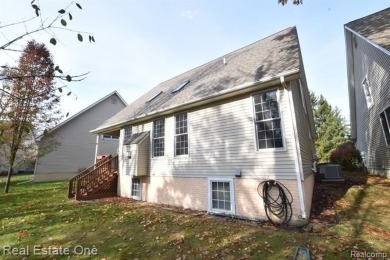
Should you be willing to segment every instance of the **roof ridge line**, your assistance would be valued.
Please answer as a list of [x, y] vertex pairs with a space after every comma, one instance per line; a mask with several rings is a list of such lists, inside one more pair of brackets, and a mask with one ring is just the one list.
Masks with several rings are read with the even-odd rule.
[[272, 37], [277, 34], [281, 33], [283, 31], [290, 29], [295, 29], [296, 31], [296, 26], [291, 26], [286, 28], [272, 34], [258, 40], [252, 43], [251, 43], [229, 52], [212, 60], [197, 66], [190, 69], [179, 74], [161, 82], [160, 82], [152, 88], [149, 90], [151, 90], [156, 87], [173, 79], [189, 72], [199, 68], [216, 61], [224, 57], [248, 47], [266, 39]]
[[378, 11], [374, 13], [372, 13], [362, 17], [356, 19], [348, 22], [349, 23], [347, 23], [343, 25], [349, 28], [348, 24], [350, 24], [356, 22], [356, 21], [364, 19], [370, 16], [373, 16], [377, 14], [386, 10], [390, 9], [390, 7], [383, 9]]

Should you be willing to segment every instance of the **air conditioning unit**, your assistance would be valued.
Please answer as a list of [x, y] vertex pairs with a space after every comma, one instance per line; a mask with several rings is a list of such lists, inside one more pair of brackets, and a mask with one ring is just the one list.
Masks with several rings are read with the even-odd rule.
[[325, 164], [320, 166], [319, 172], [324, 182], [325, 181], [344, 181], [340, 173], [341, 173], [340, 165], [336, 164]]

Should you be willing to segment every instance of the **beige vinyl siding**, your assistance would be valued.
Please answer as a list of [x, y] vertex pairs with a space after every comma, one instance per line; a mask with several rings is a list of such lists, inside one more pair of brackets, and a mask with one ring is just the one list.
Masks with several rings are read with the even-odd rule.
[[[130, 145], [124, 145], [123, 148], [123, 155], [124, 167], [124, 171], [126, 175], [134, 175], [134, 173], [136, 170], [136, 160], [133, 160], [133, 157], [137, 156], [136, 155], [135, 147]], [[128, 158], [128, 152], [131, 152], [132, 154], [132, 158]]]
[[[291, 123], [287, 91], [280, 86], [272, 89], [278, 89], [278, 100], [280, 109], [284, 142], [284, 147], [281, 151], [267, 150], [256, 150], [256, 141], [253, 110], [252, 95], [244, 95], [203, 107], [187, 111], [188, 117], [189, 155], [174, 157], [174, 115], [165, 117], [165, 156], [151, 158], [150, 171], [151, 176], [166, 176], [170, 175], [188, 177], [219, 176], [234, 176], [236, 169], [241, 169], [242, 178], [255, 176], [265, 178], [296, 179], [295, 164], [292, 143], [293, 133]], [[133, 132], [146, 131], [152, 131], [152, 122], [133, 126]], [[153, 143], [151, 138], [150, 148]]]
[[[52, 179], [51, 175], [55, 178], [53, 174], [68, 174], [67, 178], [77, 173], [81, 170], [93, 164], [95, 155], [96, 143], [96, 134], [90, 133], [90, 130], [96, 127], [125, 107], [125, 105], [120, 101], [119, 97], [115, 96], [118, 101], [113, 105], [111, 97], [99, 103], [95, 106], [86, 111], [60, 127], [53, 132], [55, 137], [61, 144], [56, 150], [39, 159], [36, 166], [34, 180], [44, 181]], [[105, 140], [99, 139], [99, 147], [98, 154], [110, 154], [115, 155], [118, 148], [118, 140]], [[44, 173], [46, 177], [38, 176]], [[45, 142], [45, 138], [42, 138], [41, 142]]]
[[148, 136], [138, 144], [137, 158], [138, 164], [137, 169], [139, 177], [140, 176], [150, 175], [149, 174], [149, 165], [150, 159], [149, 155], [150, 149], [149, 151], [150, 143], [150, 136]]
[[[351, 39], [355, 38], [347, 46], [353, 54], [353, 64], [350, 64], [354, 76], [353, 81], [354, 91], [356, 103], [356, 130], [356, 144], [357, 148], [365, 153], [366, 161], [366, 165], [369, 171], [374, 173], [390, 175], [390, 147], [386, 145], [385, 139], [382, 128], [379, 115], [386, 107], [390, 105], [390, 56], [360, 37], [352, 34]], [[366, 99], [362, 85], [363, 80], [366, 76], [370, 84], [373, 101], [373, 105], [368, 109]], [[355, 40], [357, 45], [354, 44]]]
[[[141, 142], [137, 144], [125, 145], [122, 148], [122, 154], [121, 159], [123, 162], [123, 170], [125, 175], [136, 176], [144, 176], [149, 174], [149, 136], [144, 138]], [[131, 158], [127, 157], [129, 156], [129, 150], [131, 153]]]
[[[303, 105], [301, 93], [306, 93], [308, 96], [307, 89], [303, 86], [304, 85], [300, 86], [299, 81], [293, 81], [289, 83], [292, 90], [293, 106], [294, 106], [295, 118], [297, 129], [298, 138], [299, 146], [300, 160], [302, 165], [303, 177], [305, 178], [313, 173], [312, 168], [313, 164], [314, 150], [313, 137], [311, 139], [308, 137], [313, 136], [310, 131], [310, 126], [308, 113], [311, 106], [306, 104], [306, 113]], [[301, 86], [304, 90], [301, 92]]]

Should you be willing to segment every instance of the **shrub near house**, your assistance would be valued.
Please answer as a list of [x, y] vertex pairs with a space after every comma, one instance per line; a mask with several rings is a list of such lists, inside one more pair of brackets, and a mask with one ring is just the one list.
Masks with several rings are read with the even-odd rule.
[[340, 164], [343, 170], [351, 171], [359, 169], [360, 166], [362, 162], [362, 158], [359, 150], [357, 150], [351, 142], [348, 142], [341, 145], [335, 150], [332, 152], [331, 157], [331, 162], [334, 163]]

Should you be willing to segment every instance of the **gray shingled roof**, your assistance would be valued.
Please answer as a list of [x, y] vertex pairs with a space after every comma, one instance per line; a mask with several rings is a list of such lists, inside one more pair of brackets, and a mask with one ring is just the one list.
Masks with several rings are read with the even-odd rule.
[[390, 8], [388, 8], [378, 12], [356, 20], [348, 23], [345, 26], [349, 28], [368, 39], [382, 47], [390, 51]]
[[131, 135], [130, 139], [125, 141], [124, 144], [125, 145], [137, 144], [141, 141], [147, 136], [149, 135], [149, 131], [144, 132], [136, 133], [135, 133]]
[[[299, 71], [300, 65], [300, 52], [297, 32], [295, 27], [291, 27], [274, 34], [247, 46], [239, 49], [159, 84], [114, 116], [105, 122], [95, 130], [100, 130], [124, 123], [138, 117], [158, 111], [163, 111], [173, 106], [178, 106], [204, 99], [212, 95], [217, 95], [240, 87], [240, 85], [252, 83], [283, 74], [289, 71]], [[180, 84], [188, 80], [190, 81], [181, 91], [174, 93], [171, 92]], [[161, 91], [163, 91], [159, 96], [150, 102], [145, 102]], [[226, 64], [223, 63], [225, 58]]]

